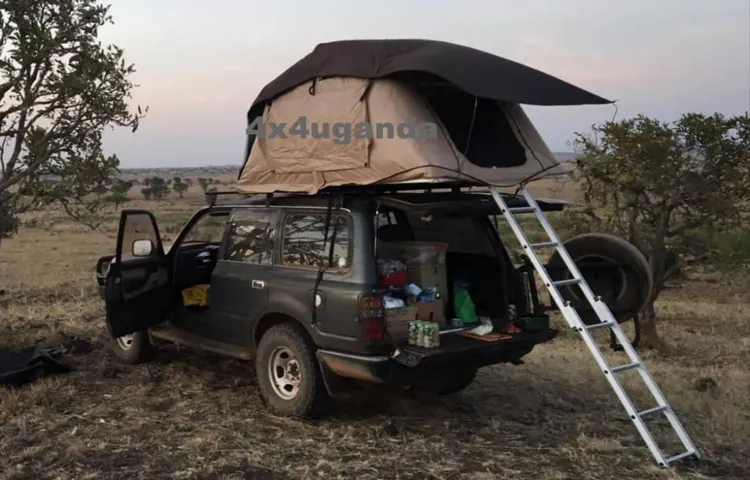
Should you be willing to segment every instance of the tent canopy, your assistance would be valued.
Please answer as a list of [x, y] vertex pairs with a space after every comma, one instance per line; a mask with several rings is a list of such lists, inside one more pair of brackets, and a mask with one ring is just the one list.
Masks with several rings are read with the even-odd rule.
[[[537, 70], [482, 51], [450, 43], [426, 40], [350, 40], [322, 44], [267, 85], [261, 92], [248, 112], [248, 125], [264, 125], [264, 135], [249, 131], [245, 160], [238, 184], [239, 191], [250, 193], [285, 191], [313, 193], [326, 186], [419, 180], [456, 179], [482, 184], [512, 185], [541, 172], [555, 173], [556, 161], [518, 104], [556, 105], [608, 104], [612, 102]], [[368, 138], [352, 138], [344, 142], [332, 132], [323, 132], [326, 123], [331, 129], [337, 123], [369, 126]], [[431, 130], [418, 138], [401, 136], [391, 131], [411, 122]], [[289, 130], [303, 118], [306, 136]], [[286, 124], [286, 139], [279, 129], [274, 137], [273, 125]], [[389, 125], [377, 132], [377, 125]]]

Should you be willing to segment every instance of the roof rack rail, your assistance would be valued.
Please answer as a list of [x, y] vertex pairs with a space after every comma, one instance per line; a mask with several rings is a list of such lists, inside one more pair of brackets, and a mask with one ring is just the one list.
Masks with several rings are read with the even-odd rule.
[[429, 193], [434, 190], [450, 190], [458, 193], [461, 189], [484, 188], [480, 184], [457, 181], [441, 181], [439, 182], [418, 182], [396, 183], [389, 183], [362, 185], [346, 185], [325, 187], [318, 192], [321, 193], [376, 193], [380, 194], [385, 193], [394, 193], [414, 191], [425, 191]]
[[228, 195], [237, 195], [245, 197], [250, 196], [237, 191], [205, 191], [204, 194], [205, 201], [208, 206], [212, 206], [216, 205], [219, 196]]

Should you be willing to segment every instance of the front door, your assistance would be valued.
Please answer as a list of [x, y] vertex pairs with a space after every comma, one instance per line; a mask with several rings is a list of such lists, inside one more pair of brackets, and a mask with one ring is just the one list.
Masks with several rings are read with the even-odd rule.
[[241, 208], [234, 211], [230, 219], [227, 236], [211, 280], [211, 302], [214, 309], [212, 321], [221, 326], [222, 340], [239, 345], [248, 345], [255, 325], [268, 308], [271, 277], [278, 219], [278, 212], [274, 209], [263, 207], [261, 208]]
[[123, 210], [120, 219], [115, 256], [106, 275], [104, 294], [106, 306], [106, 320], [110, 335], [115, 338], [144, 330], [166, 320], [169, 311], [171, 296], [170, 272], [154, 216], [150, 212], [142, 210]]

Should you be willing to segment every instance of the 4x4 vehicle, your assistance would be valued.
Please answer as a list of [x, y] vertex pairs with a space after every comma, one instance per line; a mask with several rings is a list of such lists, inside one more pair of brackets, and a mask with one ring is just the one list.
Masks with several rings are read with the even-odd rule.
[[[365, 193], [321, 193], [317, 195], [256, 196], [233, 201], [211, 202], [196, 212], [166, 252], [153, 213], [141, 210], [122, 211], [115, 254], [100, 258], [96, 268], [101, 297], [106, 301], [107, 323], [118, 358], [132, 364], [150, 360], [161, 342], [173, 342], [246, 360], [255, 359], [258, 384], [263, 399], [275, 413], [296, 417], [323, 414], [329, 400], [355, 381], [403, 385], [443, 394], [460, 391], [471, 383], [480, 367], [501, 363], [518, 364], [537, 345], [551, 340], [559, 333], [548, 326], [529, 331], [516, 330], [500, 343], [455, 334], [458, 329], [444, 328], [438, 347], [425, 348], [393, 340], [385, 322], [382, 298], [388, 290], [379, 284], [376, 253], [387, 242], [445, 242], [448, 292], [443, 292], [447, 319], [453, 317], [453, 283], [458, 279], [470, 279], [470, 293], [478, 311], [502, 329], [515, 316], [539, 313], [535, 290], [524, 265], [515, 267], [491, 220], [499, 211], [489, 194], [459, 192], [371, 192]], [[562, 203], [539, 201], [543, 210], [562, 209]], [[522, 198], [508, 196], [508, 204], [526, 205]], [[209, 300], [189, 297], [196, 291], [206, 293]]]

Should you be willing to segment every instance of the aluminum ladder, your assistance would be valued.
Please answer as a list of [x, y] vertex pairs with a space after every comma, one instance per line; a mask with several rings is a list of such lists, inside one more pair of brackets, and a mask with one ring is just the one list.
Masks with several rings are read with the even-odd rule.
[[[569, 326], [575, 331], [579, 333], [655, 459], [659, 466], [666, 468], [675, 461], [692, 456], [700, 459], [700, 454], [643, 362], [630, 343], [628, 338], [608, 307], [599, 297], [595, 296], [536, 201], [526, 187], [522, 186], [520, 190], [528, 206], [509, 208], [497, 187], [490, 187], [492, 196], [550, 294]], [[667, 458], [657, 444], [644, 421], [644, 417], [658, 413], [663, 413], [685, 448], [684, 452]], [[635, 368], [657, 403], [655, 407], [640, 411], [636, 410], [634, 405], [616, 374]], [[629, 363], [611, 367], [594, 339], [591, 331], [605, 328], [611, 329], [629, 358]], [[557, 287], [578, 285], [601, 323], [585, 325], [575, 308], [564, 299]], [[565, 264], [570, 274], [569, 279], [553, 281], [538, 256], [536, 250], [544, 248], [556, 250]], [[515, 216], [523, 213], [534, 213], [550, 241], [538, 243], [530, 243]]]

